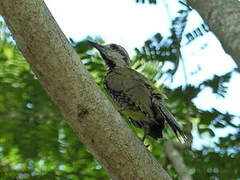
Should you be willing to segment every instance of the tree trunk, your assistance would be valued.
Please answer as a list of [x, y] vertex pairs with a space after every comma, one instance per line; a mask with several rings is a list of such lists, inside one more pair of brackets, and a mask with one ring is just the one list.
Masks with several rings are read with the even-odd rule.
[[161, 166], [151, 154], [143, 145], [141, 141], [131, 130], [112, 105], [100, 90], [89, 75], [84, 66], [80, 61], [78, 56], [69, 43], [47, 8], [43, 0], [2, 0], [0, 3], [0, 11], [4, 18], [16, 42], [18, 47], [29, 63], [33, 71], [49, 94], [60, 109], [65, 119], [80, 137], [82, 141], [99, 162], [107, 171], [113, 179], [144, 179], [169, 180], [171, 179]]
[[231, 55], [238, 67], [239, 70], [240, 68], [240, 13], [240, 2], [237, 0], [188, 0], [188, 4], [198, 11], [201, 16], [208, 25], [211, 31], [217, 36], [221, 43], [225, 51], [230, 55]]

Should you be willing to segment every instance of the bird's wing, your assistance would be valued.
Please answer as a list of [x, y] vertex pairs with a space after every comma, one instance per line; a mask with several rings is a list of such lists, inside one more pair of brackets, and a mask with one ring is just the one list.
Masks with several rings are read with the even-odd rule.
[[106, 80], [107, 80], [109, 88], [114, 91], [117, 91], [124, 94], [125, 97], [129, 99], [129, 101], [134, 103], [141, 111], [150, 117], [153, 117], [153, 113], [151, 109], [152, 102], [151, 99], [151, 91], [146, 84], [148, 84], [149, 83], [147, 78], [146, 78], [141, 74], [131, 69], [125, 68], [118, 68], [113, 72], [115, 73], [109, 74], [109, 75]]
[[[143, 113], [149, 116], [148, 120], [152, 123], [154, 122], [159, 125], [156, 129], [163, 128], [163, 123], [164, 123], [163, 119], [165, 119], [172, 129], [177, 136], [181, 135], [186, 142], [186, 138], [187, 139], [175, 117], [172, 115], [165, 105], [164, 100], [166, 96], [156, 89], [152, 84], [146, 77], [134, 70], [126, 68], [117, 68], [113, 74], [108, 77], [110, 87], [109, 88], [119, 93], [123, 93], [127, 98], [131, 102], [135, 103]], [[135, 114], [132, 116], [133, 120], [137, 120], [133, 118], [137, 116], [142, 116], [144, 115], [138, 112], [137, 111], [137, 115]], [[152, 129], [151, 133], [152, 133], [153, 137], [159, 137], [159, 135], [155, 136], [156, 131]], [[126, 112], [126, 115], [130, 114], [136, 113], [136, 111]], [[136, 124], [139, 128], [142, 124]]]

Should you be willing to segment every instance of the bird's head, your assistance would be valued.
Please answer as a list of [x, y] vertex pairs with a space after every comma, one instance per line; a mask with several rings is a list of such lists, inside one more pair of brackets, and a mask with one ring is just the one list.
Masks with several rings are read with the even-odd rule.
[[114, 68], [121, 67], [130, 67], [130, 60], [129, 56], [127, 52], [122, 46], [114, 44], [102, 45], [99, 44], [91, 41], [88, 41], [91, 45], [95, 47], [100, 53], [106, 64], [108, 68], [108, 70], [110, 70]]

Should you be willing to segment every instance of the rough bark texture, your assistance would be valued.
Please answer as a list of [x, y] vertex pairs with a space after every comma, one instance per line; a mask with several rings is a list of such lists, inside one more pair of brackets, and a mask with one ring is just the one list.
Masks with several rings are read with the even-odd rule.
[[62, 113], [69, 124], [75, 131], [86, 145], [89, 150], [107, 171], [113, 179], [146, 179], [167, 180], [171, 179], [161, 166], [148, 151], [143, 145], [139, 138], [134, 134], [110, 103], [90, 77], [84, 66], [79, 60], [78, 56], [70, 45], [42, 0], [2, 0], [0, 3], [0, 11], [15, 39], [18, 47], [29, 63], [33, 71], [37, 76], [42, 84], [54, 101], [59, 107]]
[[185, 164], [181, 154], [178, 151], [174, 146], [173, 142], [169, 141], [168, 141], [164, 144], [165, 150], [165, 152], [167, 157], [171, 162], [176, 172], [180, 178], [182, 180], [192, 180], [192, 178], [188, 170], [188, 169]]
[[239, 69], [240, 69], [240, 13], [240, 2], [237, 0], [188, 0], [188, 4], [198, 11], [199, 13], [210, 28], [210, 29], [217, 37], [220, 41], [224, 49], [228, 54], [232, 56]]

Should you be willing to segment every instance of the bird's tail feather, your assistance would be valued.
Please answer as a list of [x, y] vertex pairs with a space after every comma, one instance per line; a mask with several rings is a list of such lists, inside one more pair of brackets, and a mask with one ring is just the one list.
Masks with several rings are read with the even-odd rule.
[[182, 129], [176, 119], [172, 114], [161, 101], [159, 104], [159, 108], [162, 114], [164, 115], [167, 122], [168, 123], [175, 134], [179, 141], [182, 141], [179, 138], [180, 135], [183, 138], [184, 142], [188, 142], [188, 138], [187, 137], [184, 133]]

